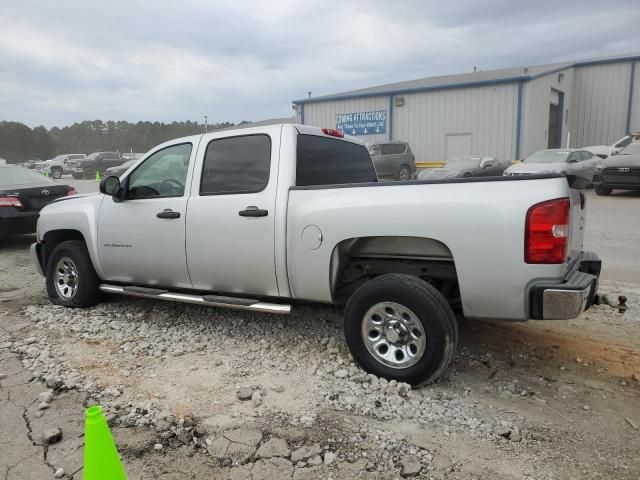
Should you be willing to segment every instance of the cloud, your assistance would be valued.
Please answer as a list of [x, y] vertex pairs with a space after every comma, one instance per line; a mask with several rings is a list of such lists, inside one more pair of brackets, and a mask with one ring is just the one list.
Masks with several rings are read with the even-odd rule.
[[633, 52], [640, 43], [640, 12], [634, 1], [516, 2], [505, 0], [471, 2], [355, 0], [342, 2], [277, 0], [267, 1], [188, 0], [181, 2], [110, 1], [97, 4], [82, 1], [44, 2], [25, 0], [4, 4], [0, 19], [0, 119], [23, 121], [30, 125], [63, 125], [86, 119], [160, 120], [200, 119], [206, 113], [211, 121], [237, 121], [291, 115], [291, 101], [312, 91], [314, 96], [402, 80], [466, 71], [543, 63]]

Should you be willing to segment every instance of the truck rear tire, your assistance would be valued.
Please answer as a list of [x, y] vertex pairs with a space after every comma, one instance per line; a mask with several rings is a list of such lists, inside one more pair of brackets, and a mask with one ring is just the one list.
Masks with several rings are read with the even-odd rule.
[[403, 274], [386, 274], [373, 279], [358, 288], [349, 299], [344, 312], [344, 326], [346, 341], [355, 359], [365, 370], [378, 376], [419, 386], [437, 379], [446, 369], [454, 355], [458, 340], [457, 322], [454, 314], [443, 295], [431, 285], [416, 277]]
[[85, 242], [77, 240], [71, 240], [60, 243], [56, 246], [48, 259], [46, 271], [46, 285], [48, 295], [52, 303], [68, 307], [76, 308], [89, 307], [98, 303], [102, 298], [102, 293], [99, 289], [100, 281], [93, 266]]
[[84, 168], [82, 178], [85, 179], [91, 179], [95, 178], [96, 174], [96, 169], [95, 169], [91, 167], [86, 167], [88, 168]]
[[399, 168], [396, 175], [396, 180], [401, 181], [406, 181], [411, 179], [411, 170], [409, 166], [404, 164], [399, 167]]

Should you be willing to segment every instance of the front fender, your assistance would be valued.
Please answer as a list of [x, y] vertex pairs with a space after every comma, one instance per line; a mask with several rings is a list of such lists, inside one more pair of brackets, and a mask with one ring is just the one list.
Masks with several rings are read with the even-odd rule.
[[84, 239], [93, 265], [99, 277], [104, 278], [103, 270], [99, 259], [97, 237], [97, 218], [101, 203], [104, 199], [104, 195], [95, 194], [85, 196], [69, 197], [62, 201], [51, 203], [41, 210], [38, 222], [38, 241], [41, 242], [46, 239], [47, 234], [56, 231], [75, 231], [80, 233]]

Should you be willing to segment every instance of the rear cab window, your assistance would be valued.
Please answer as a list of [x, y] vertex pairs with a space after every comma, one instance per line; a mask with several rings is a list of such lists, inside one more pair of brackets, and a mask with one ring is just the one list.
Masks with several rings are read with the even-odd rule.
[[299, 134], [297, 140], [296, 186], [311, 186], [377, 182], [377, 174], [366, 146], [339, 139], [315, 135]]

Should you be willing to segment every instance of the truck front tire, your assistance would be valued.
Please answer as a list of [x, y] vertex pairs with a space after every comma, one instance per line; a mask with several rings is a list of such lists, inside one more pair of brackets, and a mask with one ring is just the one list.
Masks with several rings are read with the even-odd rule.
[[58, 244], [53, 250], [48, 260], [46, 270], [46, 285], [48, 295], [52, 303], [66, 307], [79, 308], [93, 306], [101, 300], [102, 294], [99, 289], [100, 281], [94, 269], [85, 242], [78, 240], [69, 240]]
[[417, 277], [401, 274], [387, 274], [372, 279], [357, 289], [347, 303], [344, 314], [344, 326], [346, 341], [355, 359], [365, 370], [378, 376], [419, 386], [434, 380], [444, 372], [454, 355], [458, 339], [457, 321], [454, 314], [443, 295], [432, 286]]
[[62, 176], [63, 171], [62, 168], [57, 167], [53, 167], [52, 169], [51, 167], [51, 174], [52, 178], [56, 179], [60, 179]]

